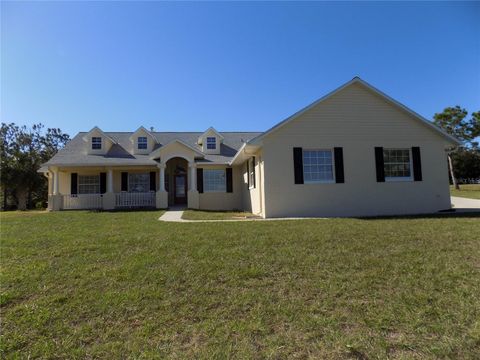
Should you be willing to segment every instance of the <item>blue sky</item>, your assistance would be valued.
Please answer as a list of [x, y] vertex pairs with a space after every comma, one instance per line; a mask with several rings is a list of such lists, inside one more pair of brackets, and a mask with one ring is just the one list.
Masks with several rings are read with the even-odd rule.
[[72, 135], [97, 125], [106, 131], [131, 131], [142, 125], [161, 131], [202, 131], [212, 125], [220, 131], [265, 130], [357, 75], [427, 118], [448, 106], [461, 105], [471, 112], [480, 110], [480, 3], [440, 2], [408, 3], [287, 3], [210, 2], [206, 3], [116, 2], [1, 2], [1, 121], [30, 125], [39, 121], [50, 127], [59, 127]]

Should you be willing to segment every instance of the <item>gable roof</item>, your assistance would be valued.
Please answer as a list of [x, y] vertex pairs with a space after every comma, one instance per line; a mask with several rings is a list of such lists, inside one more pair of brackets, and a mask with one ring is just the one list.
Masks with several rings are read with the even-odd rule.
[[202, 144], [202, 139], [209, 133], [214, 133], [220, 140], [224, 140], [224, 137], [217, 131], [213, 127], [209, 127], [206, 131], [199, 136], [197, 142], [198, 144]]
[[152, 134], [152, 133], [142, 126], [141, 126], [134, 132], [133, 132], [129, 139], [132, 141], [134, 141], [134, 137], [140, 132], [144, 132], [147, 135], [152, 138], [152, 139], [156, 144], [157, 140]]
[[354, 78], [336, 89], [310, 104], [274, 126], [261, 134], [257, 137], [249, 141], [249, 144], [257, 144], [266, 136], [274, 132], [292, 121], [296, 119], [309, 110], [323, 102], [347, 87], [357, 83], [362, 85], [381, 97], [388, 102], [401, 109], [411, 115], [420, 122], [434, 130], [439, 135], [445, 138], [450, 142], [456, 145], [461, 145], [462, 143], [457, 139], [440, 128], [425, 118], [389, 96], [358, 77], [354, 77]]
[[174, 139], [168, 143], [158, 148], [149, 154], [150, 159], [154, 159], [158, 157], [160, 154], [160, 152], [171, 146], [176, 143], [181, 145], [189, 149], [197, 155], [201, 157], [204, 157], [204, 155], [199, 149], [187, 144], [181, 140], [178, 139]]
[[[96, 155], [87, 153], [87, 145], [83, 139], [87, 133], [81, 132], [71, 139], [64, 148], [60, 150], [46, 163], [42, 167], [40, 171], [47, 171], [47, 166], [110, 166], [157, 165], [156, 161], [150, 158], [150, 154], [133, 154], [133, 148], [134, 145], [130, 139], [133, 132], [106, 132], [104, 134], [116, 142], [105, 155]], [[260, 132], [220, 132], [224, 139], [220, 147], [220, 154], [202, 154], [202, 148], [197, 143], [197, 139], [203, 133], [199, 132], [150, 132], [156, 138], [156, 144], [153, 151], [155, 151], [163, 146], [178, 140], [205, 156], [201, 159], [195, 161], [207, 164], [228, 164], [243, 144], [247, 141], [261, 134]]]
[[98, 132], [99, 133], [104, 137], [111, 141], [114, 144], [116, 144], [116, 141], [104, 132], [97, 126], [94, 126], [91, 130], [84, 135], [83, 138], [84, 141], [88, 141], [88, 135], [94, 132]]

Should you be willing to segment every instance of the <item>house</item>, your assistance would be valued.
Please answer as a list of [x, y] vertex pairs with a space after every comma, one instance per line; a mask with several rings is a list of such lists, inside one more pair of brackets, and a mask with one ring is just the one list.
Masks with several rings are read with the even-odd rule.
[[357, 77], [263, 133], [247, 132], [220, 132], [211, 127], [202, 133], [185, 132], [154, 132], [141, 127], [134, 132], [105, 132], [96, 127], [86, 133], [80, 133], [40, 169], [49, 178], [49, 209], [111, 209], [143, 207], [165, 208], [179, 204], [195, 209], [216, 210], [242, 209], [266, 217], [319, 216], [366, 216], [429, 213], [451, 208], [445, 149], [459, 144], [457, 140], [414, 112]]

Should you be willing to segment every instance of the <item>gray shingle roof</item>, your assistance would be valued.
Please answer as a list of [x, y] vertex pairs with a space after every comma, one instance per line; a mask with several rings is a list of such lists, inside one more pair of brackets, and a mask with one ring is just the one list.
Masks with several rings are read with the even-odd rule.
[[[148, 155], [133, 155], [133, 145], [129, 138], [134, 132], [104, 132], [118, 143], [114, 144], [106, 155], [91, 155], [87, 154], [87, 148], [88, 144], [82, 139], [87, 132], [80, 132], [70, 142], [53, 157], [49, 161], [43, 165], [40, 171], [46, 171], [46, 166], [65, 166], [69, 165], [82, 166], [91, 166], [156, 165], [155, 161], [150, 159]], [[224, 139], [220, 149], [220, 155], [211, 155], [205, 154], [205, 157], [198, 161], [203, 163], [222, 164], [228, 163], [235, 155], [243, 144], [245, 142], [261, 134], [260, 132], [220, 132]], [[152, 132], [152, 134], [157, 140], [156, 149], [175, 140], [180, 140], [201, 152], [201, 147], [197, 143], [198, 138], [203, 132]]]

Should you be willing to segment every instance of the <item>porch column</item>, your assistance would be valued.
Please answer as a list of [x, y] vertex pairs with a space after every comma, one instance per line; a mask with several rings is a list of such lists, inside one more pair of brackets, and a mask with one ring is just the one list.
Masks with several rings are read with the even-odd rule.
[[190, 175], [190, 187], [188, 192], [187, 197], [188, 208], [194, 209], [198, 209], [199, 207], [199, 194], [197, 190], [196, 181], [196, 165], [194, 161], [190, 162], [189, 161]]
[[107, 187], [106, 191], [109, 192], [113, 192], [113, 171], [112, 169], [108, 169], [107, 176]]
[[164, 163], [160, 163], [157, 165], [160, 170], [160, 181], [159, 191], [156, 192], [156, 207], [159, 208], [163, 209], [168, 208], [168, 194], [165, 189], [165, 170], [166, 164]]
[[160, 191], [165, 191], [165, 164], [162, 163], [157, 166], [160, 168]]
[[190, 190], [193, 191], [197, 190], [196, 179], [196, 164], [193, 162], [189, 162], [190, 174]]
[[53, 195], [58, 195], [59, 193], [59, 178], [58, 169], [54, 169], [56, 170], [53, 170]]
[[58, 168], [53, 168], [49, 171], [53, 175], [52, 178], [53, 183], [52, 186], [52, 194], [48, 196], [48, 209], [51, 210], [62, 210], [63, 200], [62, 196], [59, 192], [59, 173]]
[[106, 189], [106, 193], [102, 195], [102, 197], [103, 209], [107, 210], [111, 210], [115, 208], [115, 195], [113, 192], [113, 170], [111, 169], [107, 169]]

